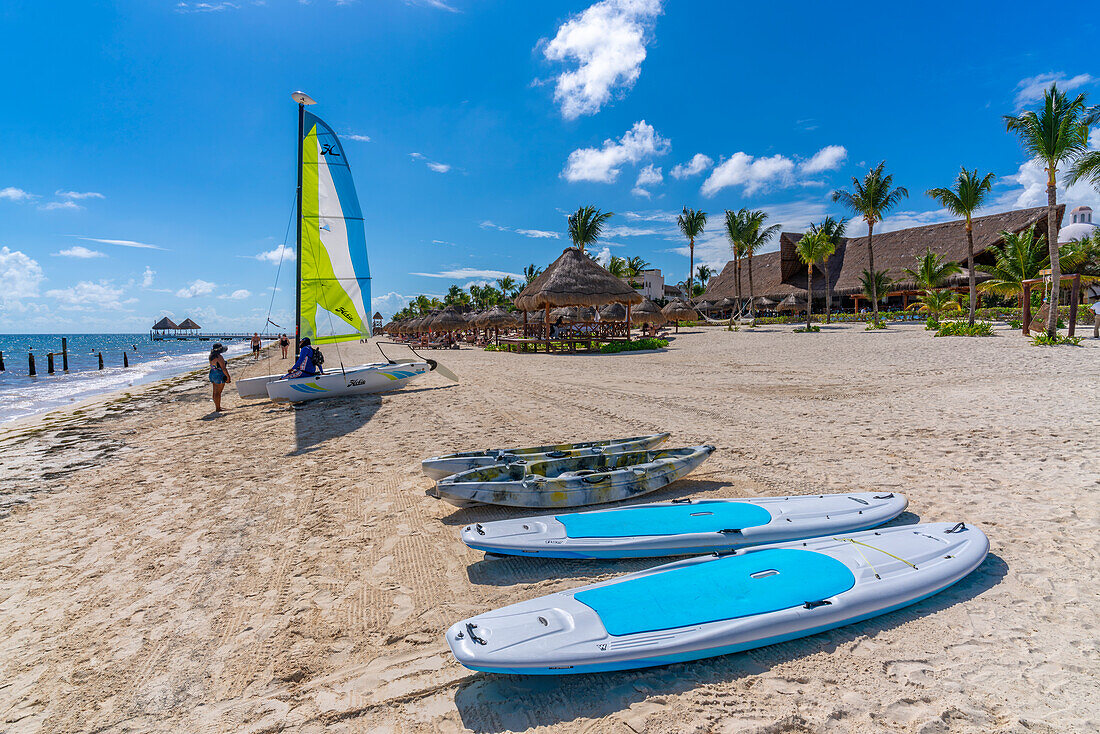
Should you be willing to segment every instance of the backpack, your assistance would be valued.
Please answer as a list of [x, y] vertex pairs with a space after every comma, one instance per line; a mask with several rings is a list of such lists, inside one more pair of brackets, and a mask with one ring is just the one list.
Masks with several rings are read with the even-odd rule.
[[311, 361], [314, 366], [318, 367], [322, 367], [324, 362], [324, 357], [321, 351], [318, 348], [314, 347], [312, 349]]

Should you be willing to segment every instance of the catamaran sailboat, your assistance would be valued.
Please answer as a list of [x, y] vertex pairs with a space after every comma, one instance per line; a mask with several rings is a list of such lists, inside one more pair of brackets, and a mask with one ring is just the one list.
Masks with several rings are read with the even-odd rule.
[[284, 402], [392, 391], [435, 369], [450, 380], [456, 377], [433, 360], [421, 358], [394, 360], [345, 368], [339, 354], [339, 343], [369, 339], [370, 279], [363, 219], [347, 159], [338, 136], [324, 121], [304, 108], [316, 102], [303, 92], [296, 92], [291, 96], [298, 104], [298, 151], [296, 328], [295, 351], [301, 339], [308, 337], [313, 345], [335, 344], [340, 367], [324, 374], [292, 378], [280, 374], [239, 380], [236, 386], [241, 397], [266, 397]]

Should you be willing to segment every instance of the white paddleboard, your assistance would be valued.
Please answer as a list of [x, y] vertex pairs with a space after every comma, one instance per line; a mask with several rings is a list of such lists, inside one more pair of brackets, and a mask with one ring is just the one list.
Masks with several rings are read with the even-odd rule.
[[233, 380], [240, 398], [250, 399], [261, 398], [268, 399], [267, 384], [285, 377], [285, 373], [282, 374], [268, 375], [257, 377]]
[[565, 513], [470, 524], [462, 529], [462, 541], [470, 547], [487, 553], [581, 559], [644, 557], [697, 554], [837, 533], [848, 533], [876, 527], [898, 516], [907, 506], [907, 499], [899, 493], [865, 493], [707, 500], [677, 500], [578, 513]]
[[273, 400], [295, 402], [326, 398], [376, 393], [399, 389], [409, 382], [429, 372], [432, 368], [426, 361], [405, 363], [380, 363], [357, 366], [346, 370], [299, 378], [282, 378], [268, 383], [266, 387], [268, 396]]
[[914, 603], [942, 591], [979, 567], [990, 548], [985, 534], [962, 523], [928, 523], [761, 546], [724, 555], [701, 556], [515, 604], [458, 622], [446, 631], [446, 639], [458, 661], [473, 670], [515, 674], [571, 674], [649, 667], [727, 654], [797, 638], [873, 617]]

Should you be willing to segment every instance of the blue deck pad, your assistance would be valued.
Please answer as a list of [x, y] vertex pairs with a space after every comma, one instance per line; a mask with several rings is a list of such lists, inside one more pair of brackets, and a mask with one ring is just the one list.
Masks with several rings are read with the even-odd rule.
[[575, 593], [574, 598], [597, 613], [609, 634], [619, 636], [695, 625], [767, 613], [834, 596], [853, 588], [856, 578], [846, 565], [827, 555], [813, 551], [790, 549], [770, 549], [732, 556]]
[[719, 531], [725, 529], [740, 529], [768, 524], [773, 518], [765, 508], [753, 504], [737, 502], [712, 502], [671, 505], [557, 515], [556, 519], [565, 526], [567, 537], [574, 538], [657, 536]]

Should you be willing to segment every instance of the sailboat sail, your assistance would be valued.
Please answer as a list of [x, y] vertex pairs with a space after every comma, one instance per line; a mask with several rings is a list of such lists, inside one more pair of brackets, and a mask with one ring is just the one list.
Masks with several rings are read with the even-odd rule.
[[335, 132], [317, 116], [306, 111], [302, 145], [301, 262], [299, 334], [315, 343], [332, 343], [369, 337], [370, 278], [362, 214], [349, 167], [341, 144]]

